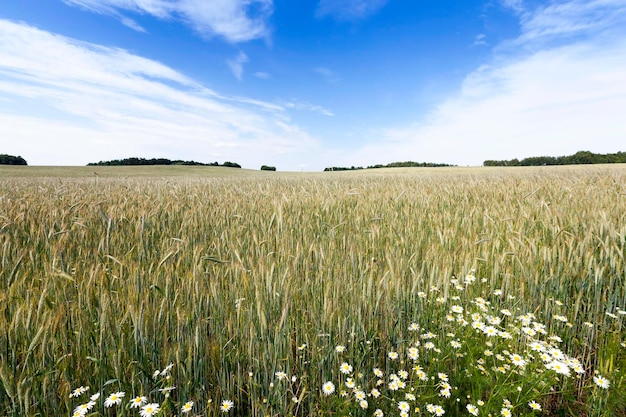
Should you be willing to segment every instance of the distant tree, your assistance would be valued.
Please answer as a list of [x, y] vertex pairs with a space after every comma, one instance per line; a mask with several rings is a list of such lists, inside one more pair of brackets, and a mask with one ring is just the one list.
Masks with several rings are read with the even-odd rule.
[[276, 171], [276, 167], [272, 166], [264, 165], [262, 165], [260, 169], [263, 171]]
[[27, 163], [25, 159], [20, 156], [14, 156], [6, 154], [0, 154], [0, 165], [27, 165]]
[[226, 167], [237, 168], [241, 168], [241, 166], [237, 163], [235, 163], [227, 161], [223, 163], [222, 166]]

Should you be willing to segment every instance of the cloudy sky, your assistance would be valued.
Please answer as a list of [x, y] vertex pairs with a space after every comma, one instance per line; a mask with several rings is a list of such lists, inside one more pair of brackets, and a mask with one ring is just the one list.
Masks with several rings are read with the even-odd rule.
[[566, 155], [583, 149], [598, 153], [626, 151], [626, 2], [622, 0], [466, 0], [462, 1], [418, 0], [3, 0], [0, 4], [0, 153], [23, 156], [31, 165], [75, 165], [134, 156], [217, 162], [231, 161], [256, 170], [263, 164], [291, 171], [318, 171], [328, 166], [387, 164], [396, 161], [436, 162], [463, 165], [481, 165], [484, 160]]

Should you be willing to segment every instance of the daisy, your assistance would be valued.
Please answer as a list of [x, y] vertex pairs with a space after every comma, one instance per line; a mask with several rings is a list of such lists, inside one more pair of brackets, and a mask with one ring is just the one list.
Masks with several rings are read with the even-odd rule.
[[383, 374], [383, 372], [378, 368], [374, 368], [373, 371], [374, 375], [379, 378], [382, 378]]
[[553, 361], [547, 364], [546, 363], [546, 368], [553, 370], [557, 373], [560, 374], [567, 376], [570, 376], [570, 370], [566, 363], [558, 361]]
[[428, 380], [428, 376], [427, 375], [422, 369], [416, 371], [416, 375], [418, 378], [419, 379], [423, 381], [427, 381]]
[[90, 402], [77, 406], [74, 410], [74, 414], [77, 414], [83, 416], [95, 405], [95, 402], [91, 401]]
[[398, 354], [397, 352], [393, 351], [392, 351], [388, 353], [388, 357], [393, 360], [397, 359], [399, 355]]
[[506, 417], [511, 417], [512, 415], [511, 410], [507, 408], [503, 408], [501, 411], [501, 416]]
[[280, 380], [282, 380], [287, 379], [288, 375], [285, 372], [279, 371], [275, 373], [275, 376]]
[[352, 373], [353, 369], [353, 367], [349, 364], [345, 362], [343, 363], [342, 363], [340, 367], [340, 371], [344, 374], [348, 375], [348, 374]]
[[595, 376], [593, 378], [594, 383], [599, 387], [604, 389], [608, 389], [610, 385], [610, 381], [607, 379], [599, 375]]
[[368, 404], [367, 400], [361, 400], [360, 402], [359, 400], [359, 405], [362, 409], [366, 409], [368, 408]]
[[70, 398], [75, 397], [77, 397], [89, 390], [89, 386], [82, 386], [78, 388], [77, 388], [73, 391], [69, 395]]
[[130, 408], [137, 408], [141, 407], [147, 403], [147, 398], [143, 396], [138, 396], [134, 398], [129, 402]]
[[475, 416], [478, 416], [479, 412], [479, 409], [475, 406], [471, 404], [467, 404], [467, 406], [466, 407], [469, 413]]
[[164, 376], [169, 373], [172, 368], [173, 368], [174, 364], [172, 363], [168, 364], [161, 373], [161, 376]]
[[511, 354], [513, 355], [510, 355], [511, 362], [515, 365], [520, 367], [524, 367], [526, 364], [527, 363], [520, 355], [516, 354]]
[[533, 400], [534, 401], [530, 401], [528, 404], [531, 409], [534, 410], [540, 411], [542, 409], [541, 405], [536, 402]]
[[410, 405], [405, 401], [400, 401], [398, 404], [398, 408], [402, 413], [402, 411], [406, 411], [406, 412], [410, 411]]
[[487, 326], [482, 329], [484, 333], [485, 334], [490, 337], [497, 336], [498, 334], [498, 330], [493, 326]]
[[416, 361], [419, 357], [419, 353], [418, 349], [414, 347], [410, 347], [408, 350], [408, 356], [411, 360]]
[[344, 352], [346, 348], [342, 345], [338, 345], [337, 347], [336, 345], [335, 351], [339, 353], [340, 353]]
[[156, 403], [151, 403], [143, 406], [140, 410], [140, 416], [143, 417], [151, 417], [155, 415], [159, 412], [160, 408], [160, 405]]
[[109, 395], [106, 399], [104, 403], [105, 407], [112, 407], [113, 405], [117, 405], [121, 403], [122, 399], [125, 395], [125, 393], [123, 392], [117, 392]]
[[531, 342], [529, 345], [532, 351], [541, 352], [545, 351], [545, 348], [542, 343], [538, 342]]
[[233, 401], [229, 400], [223, 400], [221, 404], [220, 409], [223, 412], [228, 412], [232, 409], [234, 404]]
[[377, 409], [374, 413], [374, 416], [377, 417], [384, 417], [384, 413], [381, 409]]
[[171, 391], [175, 390], [177, 388], [174, 386], [169, 386], [165, 387], [158, 390], [163, 393], [166, 397], [169, 397]]
[[512, 339], [512, 335], [508, 332], [505, 331], [501, 331], [499, 334], [502, 339]]
[[322, 387], [322, 392], [327, 396], [331, 394], [335, 391], [335, 386], [332, 382], [328, 381], [329, 382], [324, 383]]
[[181, 413], [187, 413], [191, 412], [194, 402], [192, 401], [187, 401], [181, 408]]
[[445, 410], [439, 405], [436, 405], [434, 409], [434, 414], [437, 416], [441, 416], [445, 414]]

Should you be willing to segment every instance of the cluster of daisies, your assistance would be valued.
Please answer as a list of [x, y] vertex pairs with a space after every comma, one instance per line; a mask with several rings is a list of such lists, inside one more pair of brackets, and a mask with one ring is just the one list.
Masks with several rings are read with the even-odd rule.
[[[129, 400], [126, 406], [129, 409], [137, 409], [140, 417], [150, 417], [158, 415], [162, 408], [162, 404], [155, 402], [150, 402], [146, 396], [137, 396]], [[83, 417], [90, 413], [101, 397], [100, 391], [89, 397], [89, 401], [79, 405], [73, 410], [72, 417]], [[103, 404], [105, 408], [110, 408], [122, 405], [126, 393], [122, 391], [110, 393], [105, 399]], [[167, 367], [160, 371], [156, 369], [153, 374], [153, 379], [168, 382], [171, 380], [170, 370], [174, 367], [171, 362]], [[80, 386], [72, 391], [69, 395], [70, 398], [79, 398], [90, 390], [90, 386]], [[180, 406], [180, 414], [192, 413], [194, 406], [194, 401], [188, 401]], [[177, 388], [171, 385], [165, 385], [164, 387], [157, 390], [166, 399], [170, 398], [170, 393]], [[223, 400], [220, 406], [220, 410], [226, 413], [230, 411], [234, 406], [233, 400]]]
[[[569, 378], [583, 379], [588, 372], [577, 358], [569, 356], [559, 347], [561, 337], [548, 335], [548, 327], [538, 321], [534, 313], [516, 314], [502, 306], [504, 298], [502, 290], [495, 290], [487, 297], [469, 297], [469, 294], [454, 295], [447, 299], [439, 295], [440, 290], [432, 288], [433, 298], [424, 292], [417, 293], [424, 301], [444, 309], [440, 323], [431, 321], [427, 324], [438, 332], [426, 331], [417, 323], [411, 323], [407, 330], [416, 336], [407, 338], [409, 346], [387, 352], [386, 363], [365, 372], [358, 372], [350, 362], [341, 360], [341, 355], [349, 350], [343, 344], [336, 347], [338, 369], [330, 374], [335, 376], [321, 384], [322, 397], [336, 396], [344, 401], [349, 400], [357, 408], [374, 410], [373, 415], [378, 417], [399, 412], [401, 417], [425, 411], [430, 415], [441, 416], [448, 410], [462, 408], [472, 415], [499, 413], [503, 417], [513, 416], [515, 411], [529, 413], [542, 412], [541, 399]], [[472, 384], [480, 377], [487, 386], [498, 387], [497, 394], [483, 393], [485, 397], [473, 399], [460, 386]], [[476, 279], [472, 274], [462, 279], [454, 279], [450, 282], [458, 292], [465, 292]], [[596, 387], [607, 390], [611, 385], [609, 379], [594, 371], [592, 380]], [[553, 315], [554, 321], [572, 327], [564, 315]], [[452, 382], [447, 370], [457, 374]], [[509, 400], [509, 396], [516, 399], [515, 405]], [[492, 304], [491, 298], [499, 301]], [[557, 306], [563, 304], [555, 300]]]

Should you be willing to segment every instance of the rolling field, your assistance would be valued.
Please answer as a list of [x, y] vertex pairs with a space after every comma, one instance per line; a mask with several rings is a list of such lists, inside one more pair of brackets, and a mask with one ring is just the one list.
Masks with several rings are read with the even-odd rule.
[[626, 416], [626, 165], [581, 167], [388, 169], [333, 173], [279, 173], [208, 167], [0, 167], [0, 416], [90, 415], [118, 416], [223, 415], [252, 416], [384, 416], [541, 415]]

